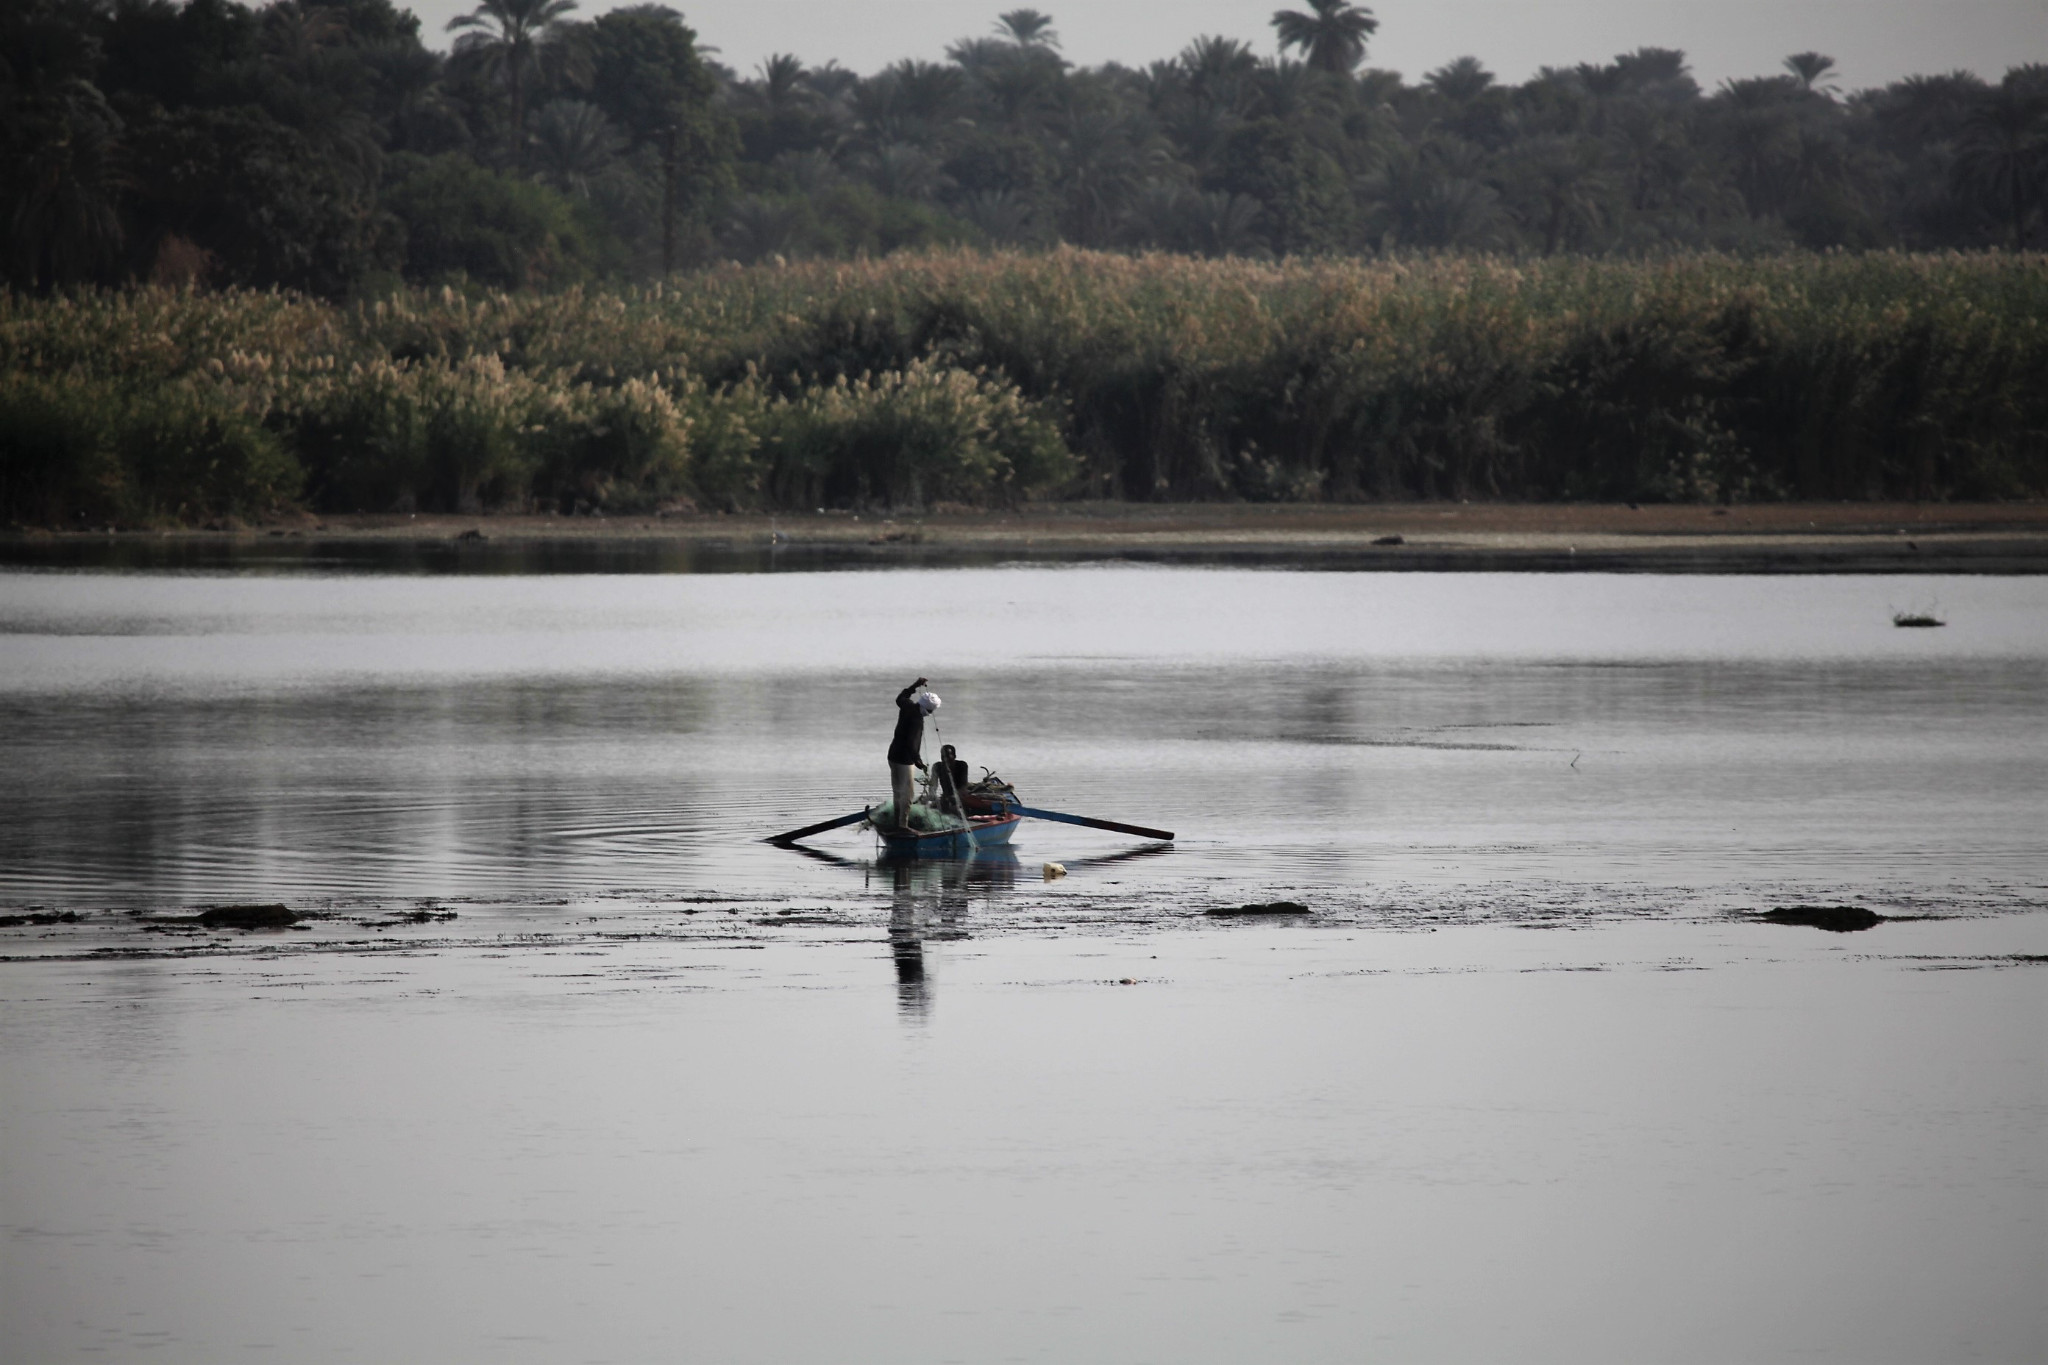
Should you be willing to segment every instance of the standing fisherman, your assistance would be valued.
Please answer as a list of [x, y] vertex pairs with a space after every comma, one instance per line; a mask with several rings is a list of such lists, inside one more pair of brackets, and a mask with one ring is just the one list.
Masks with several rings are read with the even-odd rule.
[[925, 689], [928, 679], [921, 677], [899, 693], [896, 699], [898, 718], [887, 756], [891, 775], [893, 812], [896, 829], [906, 831], [910, 829], [909, 816], [913, 793], [912, 769], [924, 770], [926, 765], [920, 756], [924, 717], [939, 709], [940, 699]]

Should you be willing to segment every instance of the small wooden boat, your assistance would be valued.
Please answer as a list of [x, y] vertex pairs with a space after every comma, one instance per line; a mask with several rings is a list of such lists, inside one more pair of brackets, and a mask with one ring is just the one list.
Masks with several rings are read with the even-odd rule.
[[913, 830], [901, 832], [888, 828], [876, 827], [886, 857], [909, 859], [953, 859], [971, 857], [975, 852], [1008, 845], [1022, 816], [1012, 813], [969, 816], [969, 827], [926, 831]]
[[928, 782], [925, 794], [912, 802], [913, 829], [898, 829], [888, 803], [769, 837], [766, 841], [790, 847], [811, 836], [850, 825], [865, 825], [875, 831], [886, 859], [964, 859], [989, 850], [1006, 850], [1017, 827], [1025, 817], [1113, 831], [1168, 843], [1176, 837], [1169, 831], [1026, 806], [1019, 801], [1013, 787], [985, 770], [985, 778], [949, 795], [933, 792], [938, 783]]

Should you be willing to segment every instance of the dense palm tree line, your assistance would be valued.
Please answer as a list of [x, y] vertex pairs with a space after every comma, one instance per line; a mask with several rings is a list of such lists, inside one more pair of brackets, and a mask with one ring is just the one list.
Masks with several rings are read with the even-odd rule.
[[256, 8], [226, 0], [13, 0], [0, 11], [0, 215], [6, 279], [21, 287], [147, 279], [293, 287], [335, 297], [414, 280], [460, 278], [513, 287], [649, 273], [657, 262], [666, 155], [683, 215], [700, 223], [729, 198], [738, 143], [692, 32], [672, 9], [632, 5], [580, 23], [575, 0], [488, 0], [450, 25], [457, 38], [446, 56], [425, 46], [416, 17], [386, 0], [281, 0]]
[[1847, 95], [1825, 54], [1797, 53], [1779, 71], [1702, 90], [1677, 51], [1646, 49], [1508, 84], [1465, 56], [1412, 82], [1366, 65], [1375, 16], [1340, 0], [1274, 14], [1275, 53], [1208, 36], [1145, 68], [1068, 63], [1051, 16], [1018, 8], [949, 47], [945, 62], [903, 60], [869, 76], [776, 55], [744, 75], [716, 64], [675, 10], [646, 3], [583, 19], [574, 0], [488, 0], [454, 22], [451, 53], [428, 49], [414, 17], [388, 0], [13, 0], [0, 15], [0, 216], [6, 277], [21, 288], [146, 279], [284, 285], [338, 297], [411, 279], [521, 286], [649, 277], [674, 264], [870, 254], [928, 245], [1076, 246], [1242, 256], [1460, 251], [1645, 255], [1699, 249], [2032, 247], [2042, 242], [2048, 207], [2048, 66], [2017, 66], [1995, 84], [1966, 73], [1920, 76]]

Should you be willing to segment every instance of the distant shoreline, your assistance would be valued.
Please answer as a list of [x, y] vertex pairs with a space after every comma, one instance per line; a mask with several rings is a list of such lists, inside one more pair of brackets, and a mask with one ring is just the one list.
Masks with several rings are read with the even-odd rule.
[[421, 514], [300, 515], [248, 527], [108, 532], [14, 532], [0, 537], [0, 563], [21, 567], [227, 567], [340, 557], [334, 568], [394, 558], [422, 569], [512, 569], [536, 555], [563, 561], [526, 567], [550, 570], [642, 571], [971, 565], [1020, 560], [1235, 564], [1358, 569], [1770, 573], [2048, 573], [2048, 504], [1782, 503], [1733, 506], [1412, 502], [1363, 504], [1031, 504], [1014, 510], [588, 517]]

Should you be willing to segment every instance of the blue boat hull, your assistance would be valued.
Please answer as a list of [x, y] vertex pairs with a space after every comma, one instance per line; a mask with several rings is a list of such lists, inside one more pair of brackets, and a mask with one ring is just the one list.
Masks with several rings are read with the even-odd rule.
[[902, 833], [878, 829], [886, 857], [905, 859], [957, 859], [972, 856], [975, 852], [1008, 845], [1021, 817], [1012, 812], [997, 816], [977, 816], [972, 818], [973, 831], [959, 830]]

